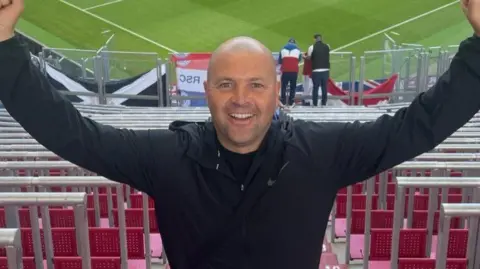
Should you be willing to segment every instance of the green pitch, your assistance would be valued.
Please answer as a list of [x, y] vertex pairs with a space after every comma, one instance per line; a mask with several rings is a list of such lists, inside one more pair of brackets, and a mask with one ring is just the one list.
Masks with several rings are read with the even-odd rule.
[[111, 34], [116, 34], [110, 50], [155, 52], [164, 57], [171, 52], [202, 52], [211, 51], [223, 41], [233, 36], [244, 35], [255, 37], [266, 44], [272, 51], [278, 51], [291, 36], [295, 38], [304, 51], [312, 43], [312, 34], [319, 32], [335, 51], [349, 51], [361, 56], [364, 50], [383, 50], [384, 32], [393, 38], [398, 43], [420, 44], [426, 46], [439, 46], [456, 45], [462, 40], [471, 35], [472, 31], [460, 9], [458, 1], [446, 0], [408, 0], [396, 1], [374, 0], [167, 0], [26, 0], [26, 10], [18, 26], [19, 30], [51, 47], [58, 48], [71, 48], [97, 50], [103, 45]]

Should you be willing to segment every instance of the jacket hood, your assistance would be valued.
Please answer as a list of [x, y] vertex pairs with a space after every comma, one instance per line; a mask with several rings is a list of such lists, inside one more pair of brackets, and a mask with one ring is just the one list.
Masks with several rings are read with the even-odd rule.
[[292, 43], [287, 43], [284, 47], [284, 49], [290, 50], [297, 49], [298, 47], [296, 44]]

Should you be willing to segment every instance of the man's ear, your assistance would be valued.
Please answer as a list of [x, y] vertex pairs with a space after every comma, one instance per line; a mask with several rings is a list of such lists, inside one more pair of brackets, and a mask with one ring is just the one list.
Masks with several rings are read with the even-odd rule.
[[209, 92], [208, 83], [206, 79], [203, 83], [205, 95], [205, 97], [208, 104], [209, 95]]

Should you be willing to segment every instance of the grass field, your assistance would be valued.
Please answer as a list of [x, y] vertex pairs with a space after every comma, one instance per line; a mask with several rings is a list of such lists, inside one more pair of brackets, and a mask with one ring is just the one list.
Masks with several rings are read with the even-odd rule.
[[[155, 52], [165, 57], [172, 52], [202, 52], [211, 51], [223, 41], [233, 36], [246, 35], [257, 38], [274, 51], [278, 51], [290, 37], [296, 38], [301, 48], [305, 50], [312, 41], [312, 33], [319, 32], [335, 51], [348, 51], [360, 56], [366, 50], [378, 50], [383, 48], [384, 33], [390, 34], [398, 43], [410, 43], [428, 46], [447, 45], [456, 45], [462, 40], [471, 35], [472, 31], [460, 9], [458, 1], [446, 0], [408, 0], [396, 1], [374, 0], [200, 0], [39, 0], [26, 0], [26, 9], [18, 28], [23, 32], [50, 47], [96, 50], [102, 46], [111, 34], [115, 34], [114, 42], [109, 46], [112, 50], [140, 52]], [[145, 56], [145, 61], [154, 61], [149, 56]]]

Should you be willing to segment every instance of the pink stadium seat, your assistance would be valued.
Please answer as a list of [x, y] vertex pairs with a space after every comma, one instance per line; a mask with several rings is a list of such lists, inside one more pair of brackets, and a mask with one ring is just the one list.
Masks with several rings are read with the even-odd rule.
[[[435, 259], [425, 258], [399, 258], [398, 263], [398, 268], [401, 269], [435, 269], [435, 265], [436, 261]], [[447, 269], [467, 269], [467, 259], [447, 259]]]
[[[108, 195], [106, 194], [99, 194], [100, 212], [100, 217], [103, 218], [108, 218], [108, 210], [109, 212], [108, 205]], [[94, 208], [94, 195], [90, 193], [87, 197], [87, 207], [90, 208]], [[112, 195], [112, 202], [113, 208], [118, 208], [117, 205], [117, 195], [113, 194]]]
[[[126, 227], [143, 227], [143, 209], [141, 208], [129, 208], [125, 210]], [[156, 209], [150, 208], [149, 209], [149, 220], [150, 232], [153, 233], [158, 233], [158, 227], [156, 219], [155, 210]], [[118, 209], [114, 209], [113, 211], [114, 223], [115, 227], [118, 227]]]
[[[131, 194], [130, 196], [131, 204], [131, 208], [143, 208], [142, 195], [143, 194]], [[148, 207], [150, 208], [155, 208], [154, 201], [150, 196], [148, 199]]]

